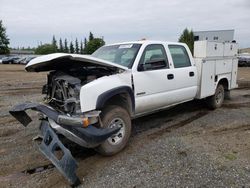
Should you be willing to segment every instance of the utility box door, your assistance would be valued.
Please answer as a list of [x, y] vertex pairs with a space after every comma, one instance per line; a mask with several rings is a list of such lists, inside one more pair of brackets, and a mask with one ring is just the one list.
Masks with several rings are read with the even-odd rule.
[[215, 64], [216, 63], [215, 60], [203, 60], [202, 65], [201, 77], [201, 81], [200, 98], [205, 98], [205, 97], [213, 95], [215, 91], [215, 84], [214, 80]]
[[215, 57], [223, 57], [223, 53], [224, 47], [223, 43], [216, 42], [202, 41], [196, 41], [194, 44], [194, 57], [198, 58]]
[[216, 60], [216, 69], [215, 74], [217, 75], [226, 73], [230, 73], [232, 70], [232, 59], [219, 59], [221, 60]]
[[238, 59], [236, 58], [234, 60], [233, 58], [232, 69], [231, 86], [231, 89], [236, 88], [238, 87], [237, 82], [237, 77], [238, 63]]
[[235, 43], [225, 43], [224, 46], [224, 56], [236, 56], [238, 52], [238, 45]]

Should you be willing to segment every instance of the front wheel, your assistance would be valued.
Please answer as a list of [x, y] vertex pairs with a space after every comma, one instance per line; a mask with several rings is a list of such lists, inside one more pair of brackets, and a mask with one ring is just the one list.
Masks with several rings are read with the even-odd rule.
[[224, 99], [225, 92], [224, 94], [224, 89], [223, 85], [219, 84], [216, 89], [215, 94], [212, 96], [207, 98], [207, 104], [209, 108], [213, 110], [222, 106]]
[[107, 106], [102, 112], [101, 116], [102, 122], [102, 126], [105, 128], [110, 128], [118, 126], [122, 127], [121, 128], [119, 132], [113, 135], [100, 145], [96, 148], [97, 151], [103, 155], [104, 155], [108, 156], [113, 155], [121, 151], [125, 147], [128, 142], [131, 132], [131, 121], [129, 113], [123, 108], [119, 106], [113, 105], [109, 106]]

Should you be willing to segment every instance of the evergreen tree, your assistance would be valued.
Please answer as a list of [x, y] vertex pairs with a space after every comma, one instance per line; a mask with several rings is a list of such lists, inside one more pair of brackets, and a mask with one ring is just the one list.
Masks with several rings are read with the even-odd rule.
[[46, 55], [47, 54], [54, 53], [54, 46], [51, 44], [41, 44], [43, 45], [39, 45], [35, 50], [35, 54]]
[[86, 54], [86, 50], [88, 41], [87, 40], [85, 36], [84, 41], [84, 45], [83, 54]]
[[68, 42], [67, 44], [67, 39], [65, 39], [64, 42], [64, 53], [69, 53]]
[[58, 50], [57, 41], [56, 40], [54, 34], [52, 40], [53, 51], [55, 54]]
[[192, 30], [189, 31], [186, 27], [181, 35], [178, 41], [181, 42], [186, 43], [188, 46], [192, 54], [193, 54], [194, 44], [194, 35]]
[[77, 38], [76, 37], [75, 44], [75, 53], [78, 54], [79, 54], [79, 46]]
[[81, 40], [80, 47], [80, 54], [83, 54], [84, 52], [83, 46], [83, 42]]
[[72, 41], [70, 43], [70, 53], [74, 53], [75, 51], [74, 52], [74, 47]]
[[87, 44], [85, 48], [85, 53], [87, 54], [91, 54], [97, 50], [99, 48], [104, 45], [105, 45], [105, 41], [101, 38], [96, 38], [92, 39], [93, 40], [87, 42]]
[[9, 43], [9, 39], [6, 33], [6, 28], [3, 26], [2, 21], [1, 19], [0, 22], [0, 54], [8, 54], [9, 52], [9, 46], [8, 48]]
[[64, 52], [64, 49], [62, 39], [60, 37], [59, 44], [59, 52]]
[[92, 32], [90, 32], [89, 35], [89, 41], [93, 40], [94, 38], [94, 36]]

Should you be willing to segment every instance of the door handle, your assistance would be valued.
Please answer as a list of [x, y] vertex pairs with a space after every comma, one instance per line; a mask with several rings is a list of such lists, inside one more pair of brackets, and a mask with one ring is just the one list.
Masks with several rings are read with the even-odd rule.
[[189, 76], [192, 77], [194, 76], [194, 72], [189, 72]]
[[174, 75], [172, 74], [168, 74], [167, 77], [169, 80], [174, 79]]

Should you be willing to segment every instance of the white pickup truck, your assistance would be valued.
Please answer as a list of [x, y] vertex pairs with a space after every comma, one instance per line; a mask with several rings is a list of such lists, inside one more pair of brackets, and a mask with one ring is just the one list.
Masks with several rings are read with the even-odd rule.
[[[24, 103], [16, 106], [9, 112], [26, 126], [31, 120], [24, 110], [31, 109], [41, 112], [41, 128], [43, 135], [43, 140], [40, 149], [60, 170], [60, 164], [52, 157], [56, 146], [50, 146], [56, 143], [65, 154], [70, 155], [58, 139], [57, 134], [63, 135], [70, 140], [84, 147], [93, 148], [105, 155], [112, 155], [122, 150], [126, 145], [129, 139], [131, 131], [131, 119], [195, 99], [206, 99], [208, 106], [212, 109], [220, 107], [224, 99], [224, 94], [237, 87], [236, 81], [237, 73], [237, 43], [222, 43], [203, 41], [194, 42], [194, 59], [186, 44], [145, 40], [141, 41], [121, 43], [103, 46], [91, 55], [64, 54], [58, 53], [35, 58], [26, 65], [26, 70], [35, 72], [48, 71], [48, 82], [43, 88], [44, 100], [44, 104]], [[64, 171], [65, 175], [72, 183], [76, 180]]]

